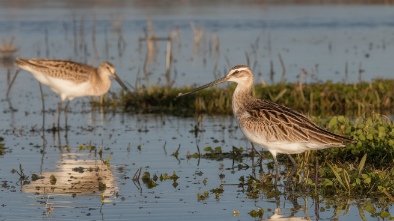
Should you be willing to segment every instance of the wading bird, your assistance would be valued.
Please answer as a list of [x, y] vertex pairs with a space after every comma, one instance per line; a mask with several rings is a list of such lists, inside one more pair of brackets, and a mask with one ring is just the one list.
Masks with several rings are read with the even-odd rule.
[[276, 181], [279, 177], [279, 165], [276, 157], [278, 153], [287, 154], [294, 165], [292, 175], [298, 165], [290, 154], [298, 154], [310, 150], [317, 150], [334, 147], [343, 147], [356, 141], [349, 138], [335, 134], [325, 129], [320, 127], [303, 115], [287, 107], [268, 101], [258, 99], [251, 96], [251, 92], [254, 84], [254, 79], [252, 71], [248, 66], [239, 65], [232, 68], [226, 76], [197, 88], [186, 93], [180, 93], [178, 97], [186, 95], [224, 82], [236, 82], [237, 86], [233, 94], [232, 105], [233, 112], [243, 133], [253, 145], [253, 143], [267, 149], [273, 156], [276, 167]]
[[102, 62], [97, 68], [84, 64], [71, 61], [50, 59], [39, 59], [35, 58], [31, 59], [17, 58], [15, 64], [19, 67], [29, 72], [41, 83], [47, 86], [55, 92], [60, 95], [61, 101], [58, 108], [58, 130], [60, 127], [60, 118], [62, 107], [64, 100], [68, 100], [64, 111], [65, 115], [66, 126], [67, 128], [67, 111], [69, 103], [72, 100], [76, 97], [93, 96], [100, 96], [108, 92], [111, 85], [110, 77], [113, 77], [126, 91], [130, 91], [124, 83], [123, 83], [115, 72], [115, 68], [110, 62]]

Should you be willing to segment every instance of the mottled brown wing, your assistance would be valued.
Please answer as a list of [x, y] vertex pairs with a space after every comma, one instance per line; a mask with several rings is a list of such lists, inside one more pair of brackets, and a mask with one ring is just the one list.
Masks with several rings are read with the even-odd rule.
[[73, 81], [76, 83], [81, 83], [89, 80], [91, 75], [96, 72], [96, 68], [83, 64], [70, 61], [63, 60], [43, 59], [24, 59], [18, 58], [16, 63], [23, 63], [20, 65], [28, 65], [32, 68], [48, 76], [61, 79]]
[[245, 111], [248, 113], [246, 119], [239, 119], [244, 126], [257, 133], [261, 133], [266, 138], [268, 142], [308, 142], [317, 144], [321, 144], [337, 146], [342, 146], [355, 142], [348, 138], [338, 135], [318, 126], [305, 116], [284, 106], [276, 104], [272, 102], [254, 99], [247, 105], [245, 105]]

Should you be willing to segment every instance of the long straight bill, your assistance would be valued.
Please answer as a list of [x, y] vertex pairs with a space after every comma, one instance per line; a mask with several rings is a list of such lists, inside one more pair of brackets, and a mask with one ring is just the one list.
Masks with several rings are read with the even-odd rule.
[[177, 98], [182, 96], [196, 92], [204, 89], [227, 81], [227, 76], [223, 77], [214, 81], [199, 87], [188, 92], [184, 93], [179, 93], [177, 97]]
[[114, 76], [115, 74], [115, 79], [119, 84], [122, 88], [128, 92], [131, 92], [129, 89], [123, 82], [115, 72]]

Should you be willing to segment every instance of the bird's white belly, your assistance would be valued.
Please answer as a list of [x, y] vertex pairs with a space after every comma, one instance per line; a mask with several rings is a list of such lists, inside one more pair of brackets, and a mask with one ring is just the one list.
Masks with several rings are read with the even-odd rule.
[[50, 89], [56, 93], [60, 94], [60, 95], [62, 99], [63, 100], [67, 98], [71, 100], [76, 97], [89, 96], [90, 94], [89, 92], [91, 88], [89, 86], [89, 82], [85, 82], [81, 83], [78, 84], [72, 81], [59, 78], [56, 78], [32, 71], [33, 76], [40, 82], [45, 85], [49, 87]]
[[309, 142], [297, 142], [275, 141], [267, 141], [267, 139], [263, 136], [262, 135], [253, 133], [244, 128], [241, 127], [241, 130], [246, 137], [253, 143], [257, 144], [262, 147], [267, 149], [268, 150], [273, 154], [281, 153], [284, 154], [297, 154], [310, 150], [323, 149], [329, 147], [324, 145], [311, 143]]
[[69, 98], [67, 99], [72, 99], [75, 97], [90, 96], [89, 91], [90, 87], [89, 86], [89, 82], [85, 82], [77, 84], [71, 81], [55, 78], [48, 77], [50, 78], [49, 83], [50, 81], [50, 85], [48, 85], [53, 91], [59, 94], [63, 97], [63, 96]]

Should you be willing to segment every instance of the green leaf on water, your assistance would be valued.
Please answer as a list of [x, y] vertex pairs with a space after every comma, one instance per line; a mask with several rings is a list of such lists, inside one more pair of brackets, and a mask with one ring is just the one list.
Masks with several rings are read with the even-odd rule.
[[386, 218], [391, 216], [389, 212], [383, 211], [385, 212], [381, 212], [380, 215], [381, 216], [379, 217]]
[[205, 146], [204, 151], [208, 152], [212, 152], [213, 151], [211, 147], [209, 146], [207, 147], [206, 148]]
[[261, 219], [262, 218], [264, 214], [264, 210], [261, 208], [256, 209], [258, 210], [252, 210], [248, 213], [251, 217], [256, 218], [257, 218], [257, 217]]
[[215, 148], [215, 153], [222, 153], [222, 150], [220, 146], [219, 146]]
[[371, 214], [373, 214], [371, 215], [375, 214], [376, 210], [374, 206], [373, 208], [373, 205], [369, 202], [367, 202], [364, 208], [364, 210], [365, 210]]

